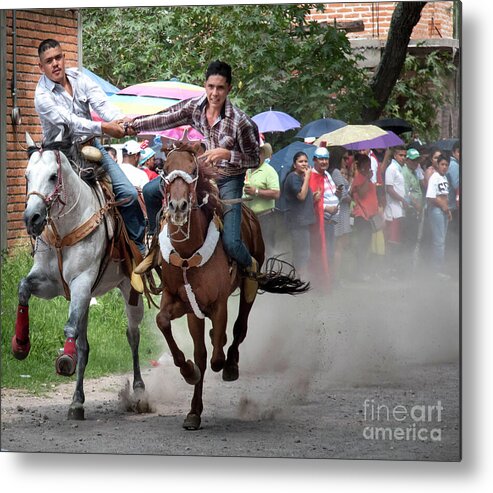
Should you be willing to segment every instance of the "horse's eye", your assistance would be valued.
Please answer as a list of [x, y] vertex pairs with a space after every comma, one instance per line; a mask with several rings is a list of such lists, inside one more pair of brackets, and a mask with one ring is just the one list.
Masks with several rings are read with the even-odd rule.
[[57, 174], [53, 174], [49, 177], [49, 181], [52, 182], [56, 182], [58, 177]]

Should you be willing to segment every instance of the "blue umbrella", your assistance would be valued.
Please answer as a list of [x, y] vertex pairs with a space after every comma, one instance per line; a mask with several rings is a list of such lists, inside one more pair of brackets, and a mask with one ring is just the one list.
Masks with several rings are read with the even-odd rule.
[[[317, 148], [316, 146], [297, 141], [295, 141], [272, 155], [270, 161], [270, 165], [277, 171], [282, 190], [282, 184], [285, 178], [290, 171], [293, 161], [293, 157], [297, 152], [301, 151], [306, 153], [310, 161], [312, 161], [314, 153]], [[281, 192], [281, 197], [276, 203], [276, 207], [280, 210], [286, 210], [284, 195]]]
[[442, 151], [452, 151], [453, 144], [454, 145], [459, 139], [455, 138], [452, 138], [448, 139], [444, 139], [436, 141], [430, 144], [431, 147], [435, 147]]
[[121, 90], [109, 82], [103, 79], [91, 71], [83, 67], [82, 70], [84, 74], [88, 76], [101, 87], [106, 94], [110, 96]]
[[301, 126], [300, 122], [295, 119], [286, 113], [278, 111], [270, 110], [256, 115], [252, 117], [253, 120], [257, 125], [260, 132], [272, 132], [276, 131], [283, 132], [292, 129], [297, 128]]
[[302, 127], [296, 135], [297, 138], [317, 138], [326, 133], [331, 132], [347, 125], [348, 124], [340, 120], [328, 118], [325, 118], [313, 121]]

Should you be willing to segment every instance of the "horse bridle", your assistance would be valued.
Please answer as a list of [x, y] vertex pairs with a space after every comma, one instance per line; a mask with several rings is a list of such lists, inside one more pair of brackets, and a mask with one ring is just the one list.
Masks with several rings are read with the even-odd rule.
[[[66, 204], [66, 203], [61, 197], [63, 190], [63, 185], [61, 165], [61, 159], [59, 150], [52, 151], [55, 153], [57, 165], [57, 182], [53, 191], [49, 195], [45, 195], [37, 191], [33, 191], [27, 194], [27, 200], [33, 195], [40, 197], [43, 201], [47, 208], [47, 213], [48, 215], [54, 203], [59, 202], [62, 204], [62, 211]], [[43, 153], [43, 149], [38, 149], [38, 151], [41, 155]], [[26, 185], [27, 188], [27, 182]]]
[[187, 152], [193, 155], [195, 168], [193, 174], [193, 175], [182, 170], [174, 170], [168, 174], [163, 179], [163, 193], [164, 201], [163, 208], [168, 209], [170, 198], [169, 188], [176, 178], [182, 178], [189, 187], [189, 194], [188, 194], [190, 206], [187, 213], [186, 230], [185, 232], [181, 225], [174, 233], [167, 232], [170, 238], [182, 233], [183, 239], [178, 240], [174, 237], [172, 241], [179, 242], [183, 242], [188, 240], [190, 236], [190, 218], [192, 210], [201, 207], [197, 204], [196, 195], [196, 191], [199, 174], [199, 166], [196, 153], [192, 151], [178, 148], [175, 148], [169, 151], [168, 156], [174, 152]]

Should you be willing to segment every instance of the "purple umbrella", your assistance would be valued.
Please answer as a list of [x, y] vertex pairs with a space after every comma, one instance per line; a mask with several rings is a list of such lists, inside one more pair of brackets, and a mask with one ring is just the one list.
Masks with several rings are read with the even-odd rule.
[[352, 143], [343, 146], [349, 150], [354, 150], [375, 149], [386, 148], [404, 144], [403, 140], [392, 131], [387, 131], [387, 134], [368, 140]]
[[298, 121], [286, 113], [278, 111], [270, 110], [253, 116], [252, 119], [257, 125], [260, 132], [272, 132], [277, 131], [282, 132], [302, 126]]

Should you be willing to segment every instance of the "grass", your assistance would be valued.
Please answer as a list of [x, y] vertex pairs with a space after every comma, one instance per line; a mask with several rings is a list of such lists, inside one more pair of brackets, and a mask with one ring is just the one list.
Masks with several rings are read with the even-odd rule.
[[[65, 383], [71, 380], [75, 381], [75, 377], [61, 377], [56, 374], [54, 364], [59, 348], [63, 347], [65, 339], [63, 329], [68, 317], [68, 302], [62, 296], [51, 300], [43, 300], [32, 296], [29, 307], [31, 350], [29, 355], [24, 361], [19, 361], [14, 358], [11, 351], [11, 340], [15, 330], [15, 322], [18, 302], [17, 287], [20, 280], [27, 275], [32, 264], [32, 258], [29, 251], [19, 248], [11, 256], [2, 255], [1, 288], [1, 380], [2, 388], [20, 388], [38, 392], [54, 384]], [[126, 338], [126, 319], [123, 299], [116, 289], [97, 299], [97, 304], [90, 307], [88, 334], [90, 348], [89, 361], [85, 374], [86, 378], [96, 378], [105, 375], [123, 373], [132, 369], [131, 351]], [[157, 359], [162, 353], [165, 347], [164, 339], [155, 324], [156, 308], [149, 309], [146, 302], [144, 319], [140, 326], [141, 330], [140, 354], [141, 368], [149, 367], [151, 359]]]

